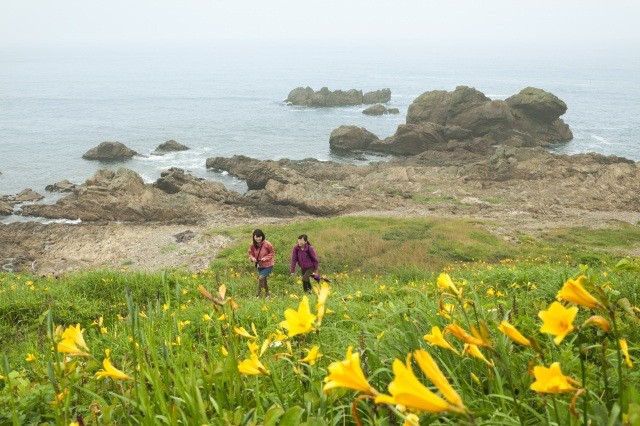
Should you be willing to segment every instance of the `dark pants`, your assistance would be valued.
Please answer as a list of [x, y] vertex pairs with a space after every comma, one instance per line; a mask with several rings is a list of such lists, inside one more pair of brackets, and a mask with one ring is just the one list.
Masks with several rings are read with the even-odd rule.
[[310, 281], [310, 277], [313, 271], [313, 268], [301, 268], [302, 273], [302, 277], [303, 291], [306, 292], [310, 292], [312, 291], [312, 287]]

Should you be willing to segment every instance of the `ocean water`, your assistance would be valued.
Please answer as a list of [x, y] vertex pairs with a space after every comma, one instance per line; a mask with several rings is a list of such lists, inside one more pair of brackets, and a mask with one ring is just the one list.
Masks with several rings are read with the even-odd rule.
[[[81, 184], [101, 167], [129, 167], [150, 183], [169, 167], [180, 167], [198, 176], [223, 182], [228, 187], [243, 192], [245, 183], [205, 168], [205, 158], [241, 154], [261, 159], [302, 158], [355, 162], [351, 157], [335, 157], [328, 148], [330, 131], [346, 123], [365, 127], [382, 138], [392, 135], [399, 124], [404, 123], [408, 105], [423, 92], [437, 89], [452, 90], [460, 84], [477, 88], [492, 99], [503, 99], [530, 85], [550, 91], [567, 103], [568, 111], [563, 117], [573, 131], [575, 139], [554, 149], [565, 153], [592, 152], [620, 155], [640, 162], [640, 56], [621, 52], [510, 52], [504, 51], [468, 52], [463, 49], [436, 52], [418, 49], [365, 48], [351, 49], [343, 48], [214, 48], [99, 50], [58, 50], [0, 51], [0, 195], [11, 195], [30, 187], [53, 201], [58, 196], [44, 192], [44, 186], [65, 179]], [[393, 93], [388, 107], [398, 107], [401, 114], [373, 117], [361, 113], [364, 106], [320, 109], [287, 106], [283, 102], [290, 90], [297, 87], [375, 90], [389, 87]], [[81, 159], [84, 152], [104, 141], [119, 141], [144, 155], [119, 164], [105, 164]], [[174, 139], [192, 149], [154, 157], [150, 152], [168, 139]]]

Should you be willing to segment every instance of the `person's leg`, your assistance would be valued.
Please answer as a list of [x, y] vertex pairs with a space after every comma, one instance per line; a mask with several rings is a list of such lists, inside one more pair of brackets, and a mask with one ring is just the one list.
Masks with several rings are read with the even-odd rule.
[[268, 276], [264, 276], [264, 281], [265, 297], [270, 297], [270, 294], [268, 284]]
[[312, 268], [307, 268], [309, 269], [302, 269], [302, 275], [303, 291], [306, 292], [311, 292], [312, 289], [310, 281], [310, 277], [312, 272]]
[[259, 275], [258, 282], [258, 286], [257, 290], [256, 297], [261, 297], [261, 291], [263, 287], [265, 287], [266, 278], [262, 275]]

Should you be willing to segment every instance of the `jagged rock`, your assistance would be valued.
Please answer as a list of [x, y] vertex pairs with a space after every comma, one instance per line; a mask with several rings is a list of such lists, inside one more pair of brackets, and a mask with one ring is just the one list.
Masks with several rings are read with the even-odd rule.
[[375, 134], [374, 134], [362, 127], [362, 128], [355, 126], [341, 126], [331, 132], [329, 143], [331, 149], [342, 150], [367, 149], [372, 142], [380, 140]]
[[13, 206], [7, 202], [2, 200], [0, 200], [0, 215], [8, 216], [9, 215], [13, 214]]
[[285, 102], [292, 105], [302, 106], [321, 107], [353, 106], [365, 103], [374, 103], [379, 102], [384, 103], [390, 101], [390, 89], [384, 89], [363, 94], [362, 90], [351, 89], [346, 91], [339, 90], [331, 91], [326, 87], [321, 88], [318, 92], [309, 87], [298, 87], [290, 92]]
[[424, 123], [418, 125], [410, 124], [400, 125], [396, 133], [393, 138], [389, 138], [383, 141], [374, 141], [369, 145], [369, 149], [379, 151], [387, 152], [398, 155], [414, 155], [427, 150], [430, 146], [444, 143], [444, 127], [433, 123]]
[[192, 239], [197, 235], [193, 232], [194, 231], [189, 230], [181, 232], [175, 235], [174, 236], [176, 242], [179, 243], [183, 243]]
[[153, 152], [154, 155], [162, 155], [169, 152], [173, 152], [180, 151], [189, 150], [190, 148], [172, 139], [159, 145]]
[[31, 189], [27, 188], [15, 195], [8, 195], [2, 196], [0, 200], [8, 203], [11, 205], [27, 202], [33, 202], [38, 201], [44, 198], [42, 195]]
[[369, 107], [362, 111], [363, 114], [370, 115], [375, 115], [373, 116], [388, 114], [388, 110], [387, 109], [384, 105], [380, 104], [376, 104], [370, 107]]
[[529, 87], [523, 89], [517, 94], [504, 100], [510, 108], [518, 110], [524, 114], [538, 121], [545, 123], [552, 123], [567, 111], [567, 105], [561, 100], [553, 94], [537, 88]]
[[108, 161], [120, 161], [129, 159], [138, 154], [137, 152], [127, 147], [120, 142], [103, 142], [88, 151], [81, 157], [88, 160]]
[[75, 189], [76, 185], [76, 184], [71, 183], [69, 180], [65, 179], [63, 180], [53, 184], [47, 185], [45, 188], [46, 191], [53, 192], [60, 192], [62, 193], [67, 192], [71, 192]]
[[388, 108], [387, 110], [387, 114], [399, 114], [399, 109], [394, 107], [392, 108]]
[[390, 101], [391, 95], [391, 90], [387, 88], [383, 89], [364, 93], [363, 98], [363, 104], [367, 104], [386, 103]]
[[217, 201], [232, 201], [238, 193], [227, 191], [222, 183], [208, 181], [202, 178], [198, 178], [184, 172], [184, 170], [179, 168], [171, 168], [161, 173], [161, 177], [152, 185], [168, 194], [175, 194], [179, 193], [188, 194], [201, 199], [205, 199]]

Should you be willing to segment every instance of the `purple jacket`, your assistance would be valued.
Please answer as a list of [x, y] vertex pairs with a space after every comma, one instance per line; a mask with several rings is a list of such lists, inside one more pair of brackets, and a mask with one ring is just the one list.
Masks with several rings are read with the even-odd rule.
[[300, 265], [301, 268], [306, 269], [312, 268], [317, 271], [318, 267], [318, 260], [315, 252], [312, 246], [307, 244], [302, 248], [300, 248], [297, 243], [293, 248], [291, 257], [290, 272], [295, 274], [296, 264]]

